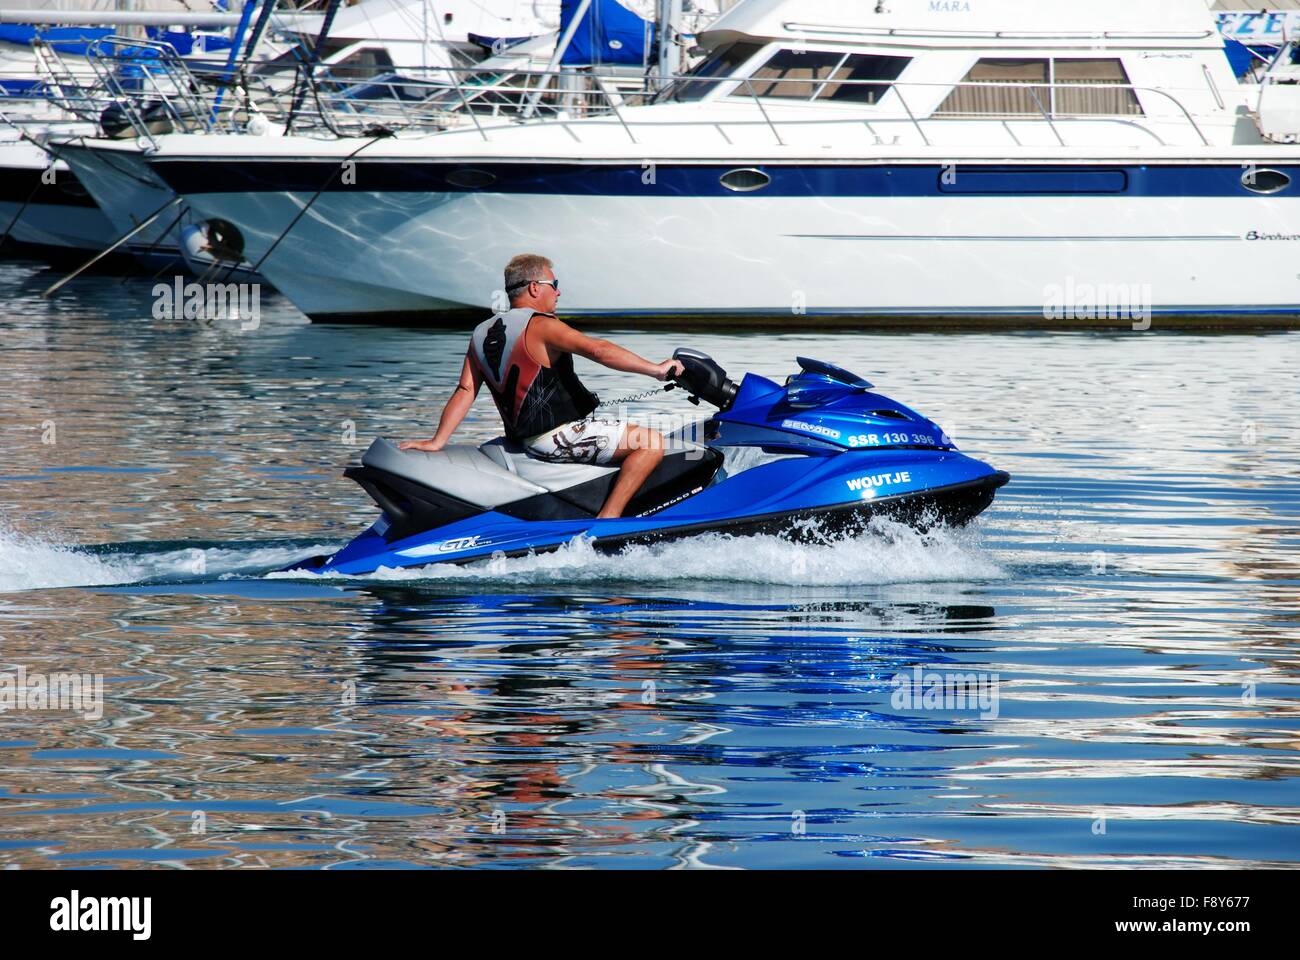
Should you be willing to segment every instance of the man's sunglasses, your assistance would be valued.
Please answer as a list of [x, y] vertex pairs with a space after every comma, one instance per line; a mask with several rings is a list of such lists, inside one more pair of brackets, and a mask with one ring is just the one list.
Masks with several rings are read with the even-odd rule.
[[509, 288], [508, 292], [512, 292], [527, 286], [532, 283], [552, 286], [553, 290], [558, 294], [560, 290], [558, 278], [550, 280], [530, 280], [519, 283]]

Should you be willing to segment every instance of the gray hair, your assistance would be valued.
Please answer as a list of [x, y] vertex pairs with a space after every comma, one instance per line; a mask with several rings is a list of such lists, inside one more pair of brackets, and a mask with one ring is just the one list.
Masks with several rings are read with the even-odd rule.
[[505, 268], [504, 273], [504, 289], [509, 296], [514, 291], [532, 281], [545, 279], [544, 274], [547, 269], [553, 269], [552, 263], [548, 258], [535, 254], [521, 254], [512, 258]]

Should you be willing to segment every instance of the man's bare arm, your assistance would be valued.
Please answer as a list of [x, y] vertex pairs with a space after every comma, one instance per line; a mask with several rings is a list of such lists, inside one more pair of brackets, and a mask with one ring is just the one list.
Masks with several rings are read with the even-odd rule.
[[675, 371], [680, 372], [681, 366], [680, 361], [668, 360], [656, 364], [610, 341], [588, 336], [556, 318], [547, 317], [537, 319], [537, 339], [543, 346], [561, 352], [572, 353], [615, 370], [645, 375], [664, 381]]
[[399, 444], [399, 449], [413, 449], [436, 453], [443, 448], [463, 420], [475, 400], [481, 386], [482, 380], [469, 357], [465, 359], [458, 385], [445, 406], [435, 435], [432, 439], [423, 441], [406, 441]]

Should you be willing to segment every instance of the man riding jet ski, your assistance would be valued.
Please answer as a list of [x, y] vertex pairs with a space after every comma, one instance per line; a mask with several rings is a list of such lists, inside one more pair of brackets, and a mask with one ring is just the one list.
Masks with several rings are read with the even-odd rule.
[[574, 353], [619, 371], [646, 374], [662, 381], [682, 372], [682, 363], [670, 359], [656, 365], [613, 343], [588, 337], [558, 319], [553, 312], [559, 297], [559, 283], [547, 258], [526, 253], [513, 258], [505, 269], [505, 291], [510, 297], [510, 309], [479, 324], [474, 330], [458, 386], [443, 411], [435, 437], [426, 441], [409, 441], [398, 445], [401, 450], [441, 451], [464, 418], [483, 384], [487, 384], [505, 426], [506, 436], [533, 457], [553, 463], [621, 464], [621, 469], [597, 518], [620, 518], [628, 502], [662, 460], [664, 441], [660, 433], [618, 420], [591, 416], [598, 406], [597, 398], [584, 387], [573, 370]]
[[[806, 540], [859, 529], [874, 515], [888, 515], [924, 528], [939, 523], [964, 524], [986, 509], [1009, 475], [961, 453], [936, 423], [872, 389], [871, 383], [834, 365], [799, 356], [799, 370], [780, 384], [751, 373], [737, 385], [711, 357], [683, 348], [658, 366], [625, 351], [601, 351], [597, 357], [613, 367], [663, 377], [719, 410], [716, 414], [665, 437], [643, 428], [592, 419], [597, 402], [573, 376], [571, 352], [585, 352], [582, 343], [552, 325], [541, 348], [529, 348], [528, 333], [551, 322], [527, 305], [490, 319], [476, 328], [460, 386], [446, 407], [433, 440], [398, 444], [378, 438], [346, 476], [361, 484], [383, 512], [371, 527], [332, 556], [311, 557], [286, 569], [303, 572], [363, 575], [380, 570], [554, 550], [581, 536], [601, 551], [708, 532], [742, 535], [765, 533]], [[479, 446], [447, 444], [482, 382], [488, 383], [508, 428], [506, 435]], [[555, 302], [538, 288], [557, 286], [553, 276], [527, 280], [524, 295], [549, 307]], [[551, 352], [551, 337], [575, 347]]]

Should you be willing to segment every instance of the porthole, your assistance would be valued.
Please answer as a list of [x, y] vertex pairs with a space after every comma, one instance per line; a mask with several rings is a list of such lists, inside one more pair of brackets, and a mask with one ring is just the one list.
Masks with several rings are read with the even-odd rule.
[[728, 189], [735, 192], [752, 192], [763, 188], [771, 182], [771, 177], [759, 169], [753, 168], [739, 168], [727, 172], [720, 177], [721, 184]]
[[451, 172], [446, 175], [446, 181], [453, 186], [469, 189], [476, 189], [488, 186], [498, 181], [496, 175], [487, 171], [471, 168], [462, 168]]
[[1274, 194], [1284, 190], [1291, 185], [1291, 176], [1278, 170], [1268, 169], [1248, 168], [1242, 176], [1241, 181], [1243, 186], [1250, 191], [1260, 194]]

